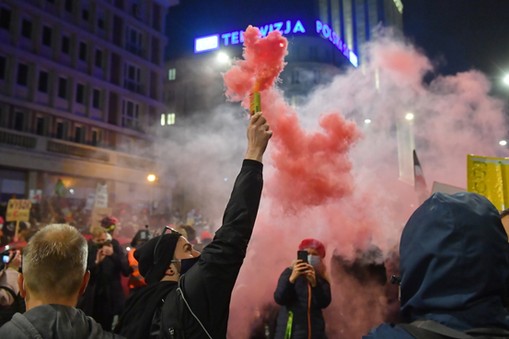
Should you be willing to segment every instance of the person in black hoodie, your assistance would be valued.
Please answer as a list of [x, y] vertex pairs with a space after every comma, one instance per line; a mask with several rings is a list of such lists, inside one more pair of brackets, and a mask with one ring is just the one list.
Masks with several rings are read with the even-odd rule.
[[265, 119], [259, 112], [251, 117], [247, 132], [248, 145], [244, 160], [225, 211], [221, 228], [217, 231], [213, 240], [200, 254], [187, 239], [171, 229], [169, 234], [163, 234], [150, 240], [136, 251], [135, 256], [138, 261], [140, 271], [148, 285], [135, 293], [127, 300], [125, 312], [121, 315], [116, 331], [132, 339], [157, 337], [170, 338], [226, 338], [230, 299], [235, 282], [244, 259], [255, 221], [260, 201], [263, 183], [262, 172], [262, 158], [272, 133]]
[[53, 224], [45, 227], [36, 233], [23, 250], [22, 272], [17, 279], [21, 295], [25, 298], [27, 312], [23, 313], [16, 313], [11, 320], [0, 328], [0, 338], [18, 339], [35, 338], [60, 338], [87, 339], [123, 338], [105, 331], [90, 317], [75, 307], [79, 297], [86, 289], [90, 274], [86, 269], [87, 261], [87, 243], [85, 239], [76, 228], [65, 224]]

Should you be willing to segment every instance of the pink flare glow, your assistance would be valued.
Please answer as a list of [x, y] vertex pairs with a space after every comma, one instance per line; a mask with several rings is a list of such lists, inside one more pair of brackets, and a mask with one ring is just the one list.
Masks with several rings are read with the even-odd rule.
[[[264, 38], [262, 38], [259, 29], [250, 25], [244, 33], [244, 45], [243, 60], [238, 60], [230, 70], [224, 74], [224, 81], [227, 89], [226, 96], [233, 101], [242, 101], [254, 90], [261, 91], [265, 90], [273, 86], [275, 81], [285, 66], [284, 58], [287, 53], [287, 41], [279, 31], [272, 31]], [[242, 105], [247, 108], [246, 103]]]

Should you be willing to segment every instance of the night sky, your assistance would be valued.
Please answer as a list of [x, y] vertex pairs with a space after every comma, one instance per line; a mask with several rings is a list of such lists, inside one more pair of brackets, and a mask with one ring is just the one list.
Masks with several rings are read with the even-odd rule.
[[437, 72], [443, 74], [453, 74], [474, 68], [482, 71], [492, 77], [499, 77], [504, 71], [509, 73], [509, 0], [403, 0], [404, 6], [404, 14], [403, 19], [406, 36], [416, 45], [424, 50], [425, 54], [437, 65]]

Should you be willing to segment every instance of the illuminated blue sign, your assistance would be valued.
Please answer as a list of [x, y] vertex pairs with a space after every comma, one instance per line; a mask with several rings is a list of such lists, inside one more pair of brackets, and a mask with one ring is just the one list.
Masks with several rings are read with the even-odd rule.
[[343, 55], [348, 58], [351, 63], [356, 67], [358, 66], [358, 59], [356, 55], [349, 49], [347, 44], [341, 40], [338, 34], [331, 28], [327, 25], [316, 19], [316, 32], [324, 38], [332, 42]]
[[[203, 52], [213, 50], [223, 46], [242, 44], [244, 41], [244, 30], [238, 30], [219, 34], [217, 34], [204, 37], [195, 38], [195, 53]], [[316, 19], [315, 32], [323, 38], [329, 40], [356, 68], [358, 65], [358, 59], [355, 53], [349, 49], [346, 43], [342, 41], [337, 33], [329, 26]], [[306, 28], [300, 20], [293, 21], [291, 20], [286, 20], [264, 25], [258, 27], [263, 38], [273, 31], [279, 31], [284, 35], [289, 35], [302, 34], [306, 33]]]
[[212, 36], [208, 36], [195, 39], [195, 53], [216, 49], [219, 47], [219, 36], [217, 35], [210, 35]]

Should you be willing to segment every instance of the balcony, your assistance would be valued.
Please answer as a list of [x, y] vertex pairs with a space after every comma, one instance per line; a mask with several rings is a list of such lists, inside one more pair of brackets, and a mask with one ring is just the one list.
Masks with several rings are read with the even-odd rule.
[[[25, 152], [16, 152], [19, 156], [23, 156], [27, 164], [27, 168], [34, 168], [33, 164], [35, 157], [45, 157], [49, 161], [55, 160], [55, 157], [65, 157], [69, 160], [80, 160], [89, 163], [94, 163], [112, 166], [116, 168], [131, 169], [137, 171], [151, 171], [155, 166], [155, 160], [120, 152], [67, 141], [39, 136], [35, 136], [27, 133], [12, 131], [4, 128], [0, 128], [0, 154], [2, 154], [2, 149], [18, 149]], [[2, 165], [8, 165], [8, 157], [2, 160]]]

